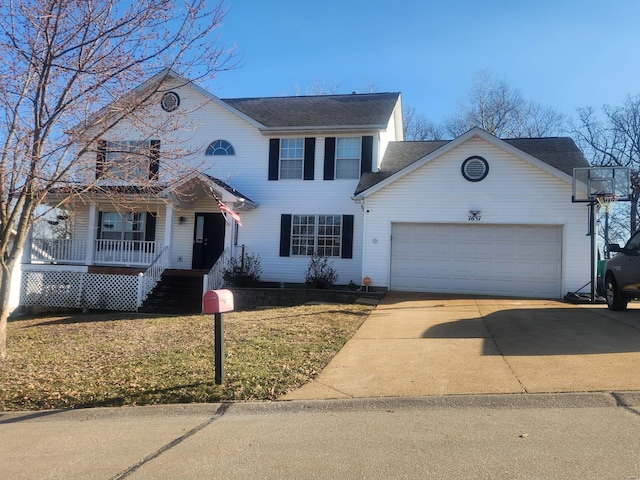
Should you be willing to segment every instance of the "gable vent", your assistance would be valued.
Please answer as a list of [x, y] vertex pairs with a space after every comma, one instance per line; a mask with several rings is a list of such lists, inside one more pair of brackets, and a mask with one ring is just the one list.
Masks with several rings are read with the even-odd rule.
[[483, 180], [487, 175], [489, 170], [489, 166], [487, 161], [483, 157], [477, 156], [471, 156], [464, 161], [461, 168], [462, 174], [466, 180], [473, 182], [477, 182]]
[[161, 105], [162, 109], [168, 112], [172, 112], [178, 108], [180, 103], [180, 98], [177, 93], [173, 92], [168, 92], [163, 95], [161, 101]]

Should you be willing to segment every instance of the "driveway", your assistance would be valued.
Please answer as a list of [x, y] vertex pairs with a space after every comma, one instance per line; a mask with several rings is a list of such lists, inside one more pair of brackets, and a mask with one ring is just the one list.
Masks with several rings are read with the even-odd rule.
[[628, 312], [609, 312], [604, 305], [575, 305], [552, 300], [448, 296], [397, 292], [389, 292], [357, 332], [315, 380], [280, 398], [286, 400], [463, 394], [537, 393], [615, 391], [640, 391], [640, 305], [631, 304]]

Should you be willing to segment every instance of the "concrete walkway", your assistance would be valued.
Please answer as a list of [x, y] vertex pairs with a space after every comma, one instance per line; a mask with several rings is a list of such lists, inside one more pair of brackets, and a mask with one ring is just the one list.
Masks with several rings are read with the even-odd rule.
[[640, 390], [640, 306], [631, 304], [628, 312], [610, 312], [605, 305], [575, 305], [549, 300], [472, 298], [389, 292], [358, 331], [314, 381], [284, 396], [281, 400], [295, 400], [464, 394], [626, 391]]

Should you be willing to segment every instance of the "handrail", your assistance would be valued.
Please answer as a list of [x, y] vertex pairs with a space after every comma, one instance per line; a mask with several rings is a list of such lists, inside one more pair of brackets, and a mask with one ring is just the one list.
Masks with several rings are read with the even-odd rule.
[[138, 293], [137, 305], [140, 307], [149, 294], [157, 284], [167, 266], [169, 247], [165, 246], [152, 262], [145, 272], [139, 274]]
[[231, 258], [231, 250], [227, 246], [224, 250], [208, 273], [203, 277], [203, 294], [210, 290], [220, 289], [224, 284], [224, 270]]

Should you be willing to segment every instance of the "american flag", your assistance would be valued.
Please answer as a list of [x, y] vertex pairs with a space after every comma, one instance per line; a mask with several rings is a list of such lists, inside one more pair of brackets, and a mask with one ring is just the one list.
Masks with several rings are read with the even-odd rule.
[[240, 219], [240, 215], [236, 212], [232, 210], [220, 200], [216, 199], [218, 206], [223, 214], [226, 212], [227, 213], [234, 219], [239, 226], [243, 226]]

